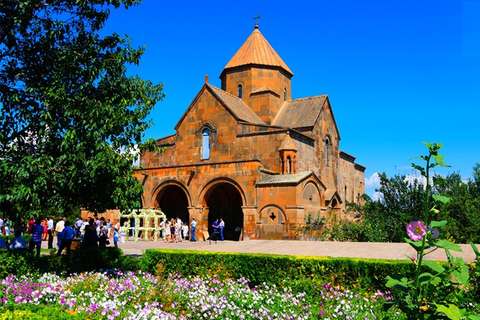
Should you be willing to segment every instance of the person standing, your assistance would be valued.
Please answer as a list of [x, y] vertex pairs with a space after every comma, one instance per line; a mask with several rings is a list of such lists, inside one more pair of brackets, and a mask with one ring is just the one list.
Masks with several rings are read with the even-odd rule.
[[179, 232], [177, 223], [176, 225], [176, 220], [172, 218], [170, 222], [171, 222], [171, 226], [172, 242], [178, 243], [178, 234]]
[[159, 233], [159, 237], [164, 240], [165, 243], [165, 222], [163, 218], [160, 218], [160, 223], [159, 225], [160, 229]]
[[3, 221], [2, 217], [0, 217], [0, 235], [4, 235], [5, 234], [4, 231], [4, 219]]
[[113, 225], [110, 219], [107, 220], [107, 226], [106, 224], [107, 230], [107, 238], [109, 239], [111, 235], [111, 230]]
[[225, 223], [221, 217], [220, 219], [219, 228], [220, 236], [220, 240], [223, 241], [224, 241], [224, 236], [223, 234], [225, 226]]
[[53, 249], [53, 245], [54, 229], [54, 224], [53, 217], [52, 217], [48, 220], [47, 224], [48, 238], [48, 249]]
[[113, 236], [114, 245], [117, 249], [118, 247], [119, 234], [120, 224], [118, 219], [115, 219], [115, 222]]
[[71, 254], [70, 253], [72, 240], [74, 239], [75, 235], [75, 231], [70, 227], [70, 223], [71, 222], [68, 221], [64, 222], [64, 227], [62, 231], [61, 232], [62, 236], [61, 239], [61, 243], [59, 249], [56, 256], [60, 256], [65, 247], [67, 251], [67, 255]]
[[195, 218], [192, 218], [191, 227], [191, 234], [190, 241], [195, 242], [196, 242], [195, 233], [197, 222], [196, 223]]
[[57, 239], [57, 246], [59, 249], [61, 245], [62, 233], [62, 232], [65, 226], [65, 217], [62, 217], [57, 223], [55, 228]]
[[164, 229], [165, 238], [164, 242], [169, 243], [170, 243], [171, 233], [170, 222], [167, 220], [166, 219], [165, 226], [165, 231]]
[[44, 231], [44, 227], [41, 224], [41, 220], [42, 219], [38, 218], [34, 221], [34, 225], [30, 228], [30, 233], [33, 235], [29, 244], [29, 250], [31, 253], [36, 246], [37, 251], [36, 255], [37, 259], [40, 255], [42, 240], [42, 236]]
[[178, 217], [177, 216], [176, 225], [178, 232], [178, 241], [181, 242], [182, 242], [182, 236], [183, 236], [181, 231], [182, 227], [183, 223], [182, 225], [182, 220]]
[[76, 221], [74, 226], [76, 234], [76, 237], [79, 238], [80, 236], [80, 232], [82, 225], [83, 227], [83, 222], [81, 218], [76, 218]]
[[27, 228], [27, 232], [28, 234], [32, 234], [32, 229], [35, 223], [35, 221], [33, 217], [29, 220]]
[[187, 222], [185, 221], [182, 226], [182, 235], [184, 240], [187, 240], [188, 238], [188, 230], [189, 228]]

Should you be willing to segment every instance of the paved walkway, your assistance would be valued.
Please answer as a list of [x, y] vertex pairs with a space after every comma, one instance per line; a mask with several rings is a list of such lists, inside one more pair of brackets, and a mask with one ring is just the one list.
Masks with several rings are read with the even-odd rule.
[[[405, 243], [370, 243], [348, 242], [316, 241], [269, 240], [224, 241], [212, 242], [210, 245], [208, 241], [169, 243], [139, 240], [137, 243], [131, 240], [123, 244], [119, 242], [119, 247], [123, 250], [126, 255], [139, 256], [147, 249], [160, 248], [217, 252], [256, 253], [261, 253], [287, 255], [316, 256], [343, 257], [381, 259], [395, 259], [408, 260], [408, 256], [414, 256], [416, 252], [411, 246]], [[452, 255], [457, 256], [462, 256], [464, 260], [469, 262], [474, 261], [475, 255], [470, 245], [461, 245], [463, 252], [457, 252], [451, 251]], [[439, 249], [426, 256], [426, 259], [433, 260], [446, 260], [446, 258], [444, 250]]]

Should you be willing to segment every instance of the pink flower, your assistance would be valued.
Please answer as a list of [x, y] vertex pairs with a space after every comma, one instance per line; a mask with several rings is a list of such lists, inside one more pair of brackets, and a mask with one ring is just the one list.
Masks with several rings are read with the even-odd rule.
[[427, 229], [424, 224], [420, 221], [413, 221], [408, 224], [406, 228], [408, 236], [409, 236], [412, 241], [417, 241], [421, 240], [426, 233]]
[[439, 236], [439, 232], [438, 228], [434, 228], [432, 231], [431, 238], [434, 239], [438, 237]]

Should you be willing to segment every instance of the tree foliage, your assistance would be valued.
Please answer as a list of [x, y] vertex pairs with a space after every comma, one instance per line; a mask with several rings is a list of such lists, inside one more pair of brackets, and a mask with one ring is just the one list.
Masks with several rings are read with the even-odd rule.
[[[348, 203], [348, 210], [360, 214], [360, 218], [357, 224], [343, 223], [336, 228], [342, 231], [339, 236], [335, 233], [332, 240], [341, 240], [377, 242], [403, 242], [405, 238], [405, 227], [408, 222], [420, 220], [425, 203], [425, 197], [426, 189], [423, 182], [413, 179], [409, 179], [405, 176], [396, 175], [389, 178], [384, 174], [380, 174], [380, 187], [377, 191], [381, 193], [382, 197], [381, 201], [375, 201], [364, 194], [365, 205], [361, 206], [354, 203]], [[467, 243], [471, 240], [475, 243], [480, 243], [480, 185], [474, 180], [463, 181], [459, 173], [451, 173], [445, 176], [436, 175], [431, 179], [432, 195], [447, 197], [452, 199], [445, 203], [438, 203], [436, 208], [440, 211], [434, 219], [439, 220], [444, 220], [448, 222], [442, 229], [442, 237], [446, 238], [458, 243]], [[480, 167], [478, 163], [474, 168], [474, 178]], [[430, 203], [435, 203], [430, 195]]]
[[132, 163], [137, 155], [132, 151], [135, 145], [139, 145], [141, 150], [154, 148], [154, 140], [142, 141], [144, 131], [151, 126], [151, 121], [146, 120], [154, 105], [163, 98], [162, 84], [155, 85], [136, 76], [127, 76], [127, 66], [138, 64], [144, 48], [132, 48], [128, 39], [117, 34], [101, 37], [99, 33], [108, 18], [110, 8], [117, 8], [122, 5], [127, 8], [140, 2], [136, 0], [27, 0], [1, 0], [0, 5], [0, 157], [0, 197], [1, 211], [9, 210], [8, 215], [34, 213], [53, 208], [59, 213], [81, 206], [92, 211], [103, 211], [108, 208], [131, 208], [140, 207], [141, 186], [132, 175]]

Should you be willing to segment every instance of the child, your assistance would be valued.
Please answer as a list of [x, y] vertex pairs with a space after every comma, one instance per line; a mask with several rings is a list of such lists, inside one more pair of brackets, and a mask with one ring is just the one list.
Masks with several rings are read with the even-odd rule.
[[118, 219], [116, 219], [115, 222], [116, 222], [114, 226], [114, 234], [113, 232], [114, 238], [114, 245], [117, 249], [118, 248], [118, 244], [119, 234], [120, 225], [118, 221]]
[[120, 235], [120, 243], [126, 243], [125, 241], [125, 237], [127, 234], [127, 222], [125, 222], [123, 227], [121, 228]]

